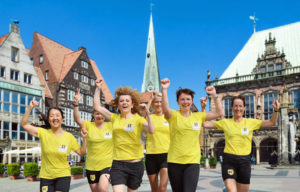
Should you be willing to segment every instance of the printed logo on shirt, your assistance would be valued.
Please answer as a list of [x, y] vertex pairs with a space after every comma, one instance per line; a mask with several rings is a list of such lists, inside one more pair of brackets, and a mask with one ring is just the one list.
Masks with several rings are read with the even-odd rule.
[[246, 126], [245, 128], [242, 128], [241, 133], [243, 135], [249, 135], [249, 130]]
[[169, 126], [169, 124], [166, 120], [165, 122], [163, 122], [164, 127], [165, 126]]
[[200, 123], [198, 122], [194, 122], [193, 125], [193, 130], [200, 130]]
[[130, 124], [132, 123], [128, 124], [129, 125], [125, 126], [124, 130], [126, 131], [133, 132], [134, 126], [134, 124]]
[[48, 186], [42, 186], [42, 192], [48, 192]]
[[61, 152], [67, 153], [68, 145], [66, 144], [59, 144], [59, 146], [58, 151]]
[[91, 181], [95, 181], [95, 175], [90, 175], [90, 179]]
[[232, 176], [234, 174], [234, 170], [233, 169], [229, 169], [227, 170], [228, 174]]
[[112, 133], [111, 132], [107, 132], [104, 134], [104, 138], [107, 139], [111, 139], [112, 137]]

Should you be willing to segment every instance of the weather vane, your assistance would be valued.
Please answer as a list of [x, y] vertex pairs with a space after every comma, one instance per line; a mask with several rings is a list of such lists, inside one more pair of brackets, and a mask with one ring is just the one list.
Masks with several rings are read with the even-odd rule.
[[253, 20], [254, 30], [254, 34], [256, 31], [256, 22], [258, 19], [257, 17], [256, 19], [255, 13], [254, 11], [254, 15], [249, 17], [251, 21], [252, 20]]
[[152, 7], [156, 4], [152, 3], [152, 2], [151, 0], [150, 7], [150, 12], [152, 12]]

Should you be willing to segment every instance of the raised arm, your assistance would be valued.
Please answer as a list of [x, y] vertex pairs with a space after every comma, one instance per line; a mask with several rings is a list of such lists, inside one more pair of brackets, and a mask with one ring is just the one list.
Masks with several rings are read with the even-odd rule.
[[206, 112], [206, 106], [208, 97], [206, 95], [206, 98], [202, 97], [200, 100], [201, 108], [201, 112]]
[[211, 129], [216, 129], [217, 128], [213, 122], [211, 121], [204, 121], [206, 122], [202, 123], [202, 125], [204, 128]]
[[155, 133], [154, 132], [154, 127], [150, 112], [146, 104], [140, 104], [141, 110], [142, 108], [145, 112], [145, 116], [147, 120], [147, 122], [143, 123], [143, 129], [147, 132], [151, 134]]
[[87, 130], [82, 127], [81, 128], [81, 135], [83, 139], [83, 142], [81, 148], [80, 148], [75, 151], [79, 156], [84, 157], [86, 153], [86, 138], [88, 133]]
[[102, 114], [105, 118], [105, 120], [106, 118], [109, 122], [111, 118], [111, 112], [101, 105], [100, 100], [100, 93], [103, 82], [103, 80], [101, 79], [97, 79], [95, 83], [96, 83], [96, 87], [94, 95], [94, 109]]
[[30, 103], [30, 105], [28, 106], [26, 111], [21, 121], [21, 123], [20, 123], [22, 127], [23, 127], [26, 132], [35, 137], [39, 136], [38, 135], [38, 128], [35, 126], [29, 124], [28, 121], [30, 113], [32, 110], [34, 108], [40, 103], [34, 100], [33, 99]]
[[169, 119], [172, 115], [172, 111], [169, 106], [168, 96], [167, 94], [167, 90], [170, 85], [170, 80], [166, 78], [162, 80], [161, 79], [162, 95], [162, 107], [165, 118]]
[[280, 104], [277, 99], [276, 101], [274, 98], [274, 95], [273, 97], [273, 105], [272, 103], [273, 109], [273, 113], [271, 119], [267, 120], [264, 120], [261, 125], [261, 128], [271, 127], [276, 125], [277, 121], [278, 113], [280, 108]]
[[81, 98], [80, 93], [80, 89], [77, 89], [77, 92], [75, 96], [74, 97], [74, 104], [73, 102], [74, 108], [74, 118], [77, 124], [82, 128], [84, 127], [84, 120], [80, 118], [79, 106], [79, 102]]
[[216, 119], [220, 117], [224, 116], [223, 108], [221, 102], [220, 98], [217, 97], [219, 96], [217, 96], [215, 88], [212, 86], [208, 86], [207, 88], [206, 86], [206, 91], [208, 95], [212, 95], [211, 96], [214, 101], [216, 109], [216, 111], [211, 111], [206, 113], [206, 119], [207, 121]]

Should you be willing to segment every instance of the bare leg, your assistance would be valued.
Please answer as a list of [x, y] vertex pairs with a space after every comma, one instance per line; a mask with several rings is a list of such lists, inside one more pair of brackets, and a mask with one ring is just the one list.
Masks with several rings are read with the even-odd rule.
[[237, 183], [237, 191], [240, 192], [248, 192], [250, 185], [251, 184], [245, 184]]
[[148, 175], [149, 181], [150, 181], [151, 191], [154, 192], [158, 192], [158, 174], [151, 174], [153, 175]]
[[113, 190], [113, 192], [124, 192], [124, 186], [126, 185], [122, 184], [119, 184], [121, 185], [116, 185], [112, 186]]
[[96, 192], [108, 192], [109, 190], [109, 181], [110, 175], [108, 174], [102, 174], [100, 178], [100, 180], [97, 186], [98, 191]]
[[226, 188], [226, 192], [237, 192], [237, 183], [235, 179], [231, 179], [229, 178], [225, 180], [224, 183]]
[[168, 172], [167, 168], [164, 168], [160, 169], [160, 180], [159, 191], [161, 192], [165, 192], [167, 191], [168, 177]]

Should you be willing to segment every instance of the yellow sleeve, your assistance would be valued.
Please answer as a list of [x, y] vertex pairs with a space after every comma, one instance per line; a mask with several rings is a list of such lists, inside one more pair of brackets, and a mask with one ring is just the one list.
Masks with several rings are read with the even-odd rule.
[[71, 150], [74, 151], [78, 150], [81, 146], [79, 145], [77, 141], [73, 135], [71, 135]]
[[248, 119], [251, 120], [251, 125], [253, 126], [253, 130], [255, 130], [260, 129], [262, 122], [262, 120], [254, 119]]
[[178, 114], [178, 111], [172, 109], [172, 114], [170, 118], [168, 120], [165, 116], [165, 118], [169, 123], [172, 119], [176, 119]]
[[200, 112], [200, 116], [201, 120], [202, 123], [206, 121], [206, 112]]
[[84, 128], [88, 131], [89, 131], [90, 125], [90, 121], [84, 120]]
[[41, 138], [43, 134], [45, 131], [45, 129], [43, 128], [38, 127], [38, 138]]
[[225, 120], [227, 119], [221, 119], [223, 120], [215, 121], [213, 122], [215, 126], [216, 126], [218, 130], [223, 130], [227, 127], [226, 126]]
[[110, 121], [113, 122], [115, 121], [118, 115], [114, 113], [111, 113]]

